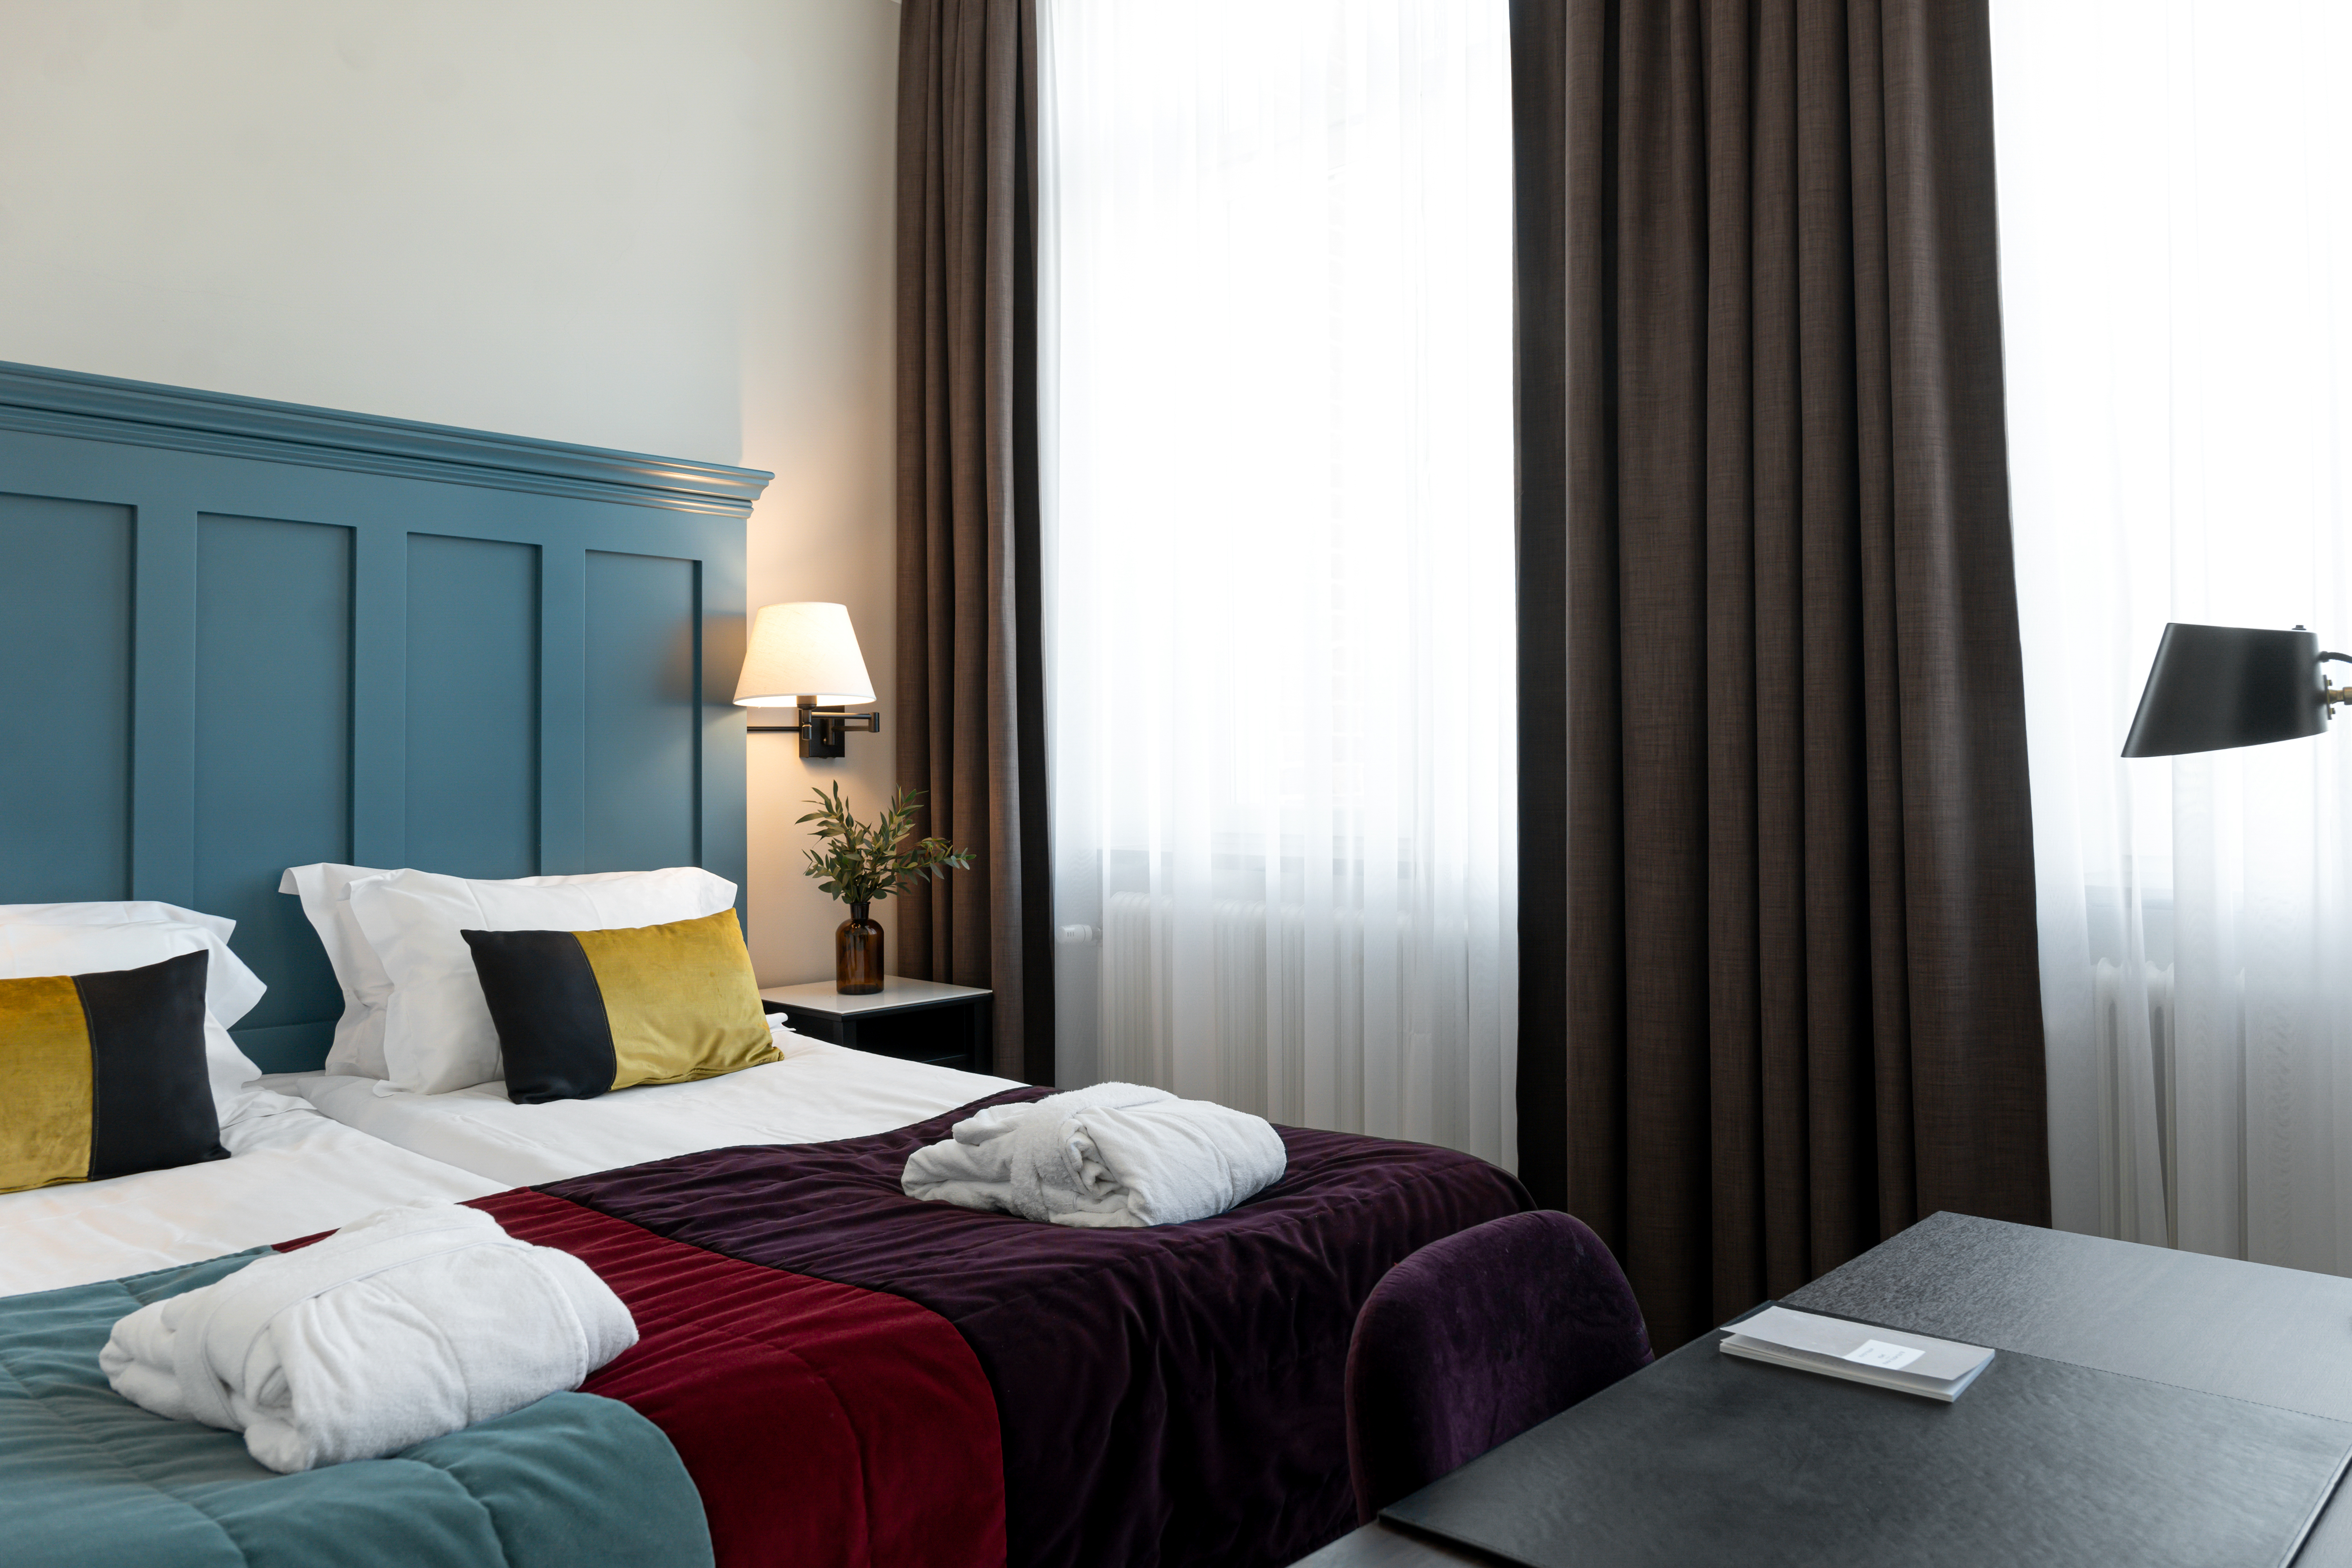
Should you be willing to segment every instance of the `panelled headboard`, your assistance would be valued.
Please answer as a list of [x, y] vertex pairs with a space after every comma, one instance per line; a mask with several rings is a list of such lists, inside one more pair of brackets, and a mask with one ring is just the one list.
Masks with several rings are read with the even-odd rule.
[[0, 903], [152, 898], [235, 918], [234, 947], [270, 986], [236, 1034], [267, 1071], [318, 1065], [341, 1007], [338, 989], [295, 899], [275, 891], [285, 866], [325, 860], [497, 878], [698, 863], [741, 883], [745, 853], [744, 723], [730, 700], [743, 637], [745, 519], [769, 474], [0, 363]]

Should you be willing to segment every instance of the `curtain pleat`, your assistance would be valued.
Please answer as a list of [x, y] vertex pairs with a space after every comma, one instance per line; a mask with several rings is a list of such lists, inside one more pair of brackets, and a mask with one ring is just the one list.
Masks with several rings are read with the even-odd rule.
[[977, 851], [976, 868], [905, 895], [898, 924], [900, 973], [993, 989], [995, 1071], [1036, 1082], [1051, 1078], [1053, 1055], [1050, 901], [1046, 841], [1036, 463], [1034, 223], [1034, 27], [1031, 0], [907, 0], [900, 26], [897, 263], [898, 783], [927, 792], [927, 820], [918, 827]]
[[1516, 569], [1519, 1035], [1514, 1086], [1520, 1175], [1538, 1203], [1555, 1209], [1567, 1206], [1568, 841], [1568, 635], [1567, 432], [1566, 192], [1561, 183], [1569, 128], [1565, 94], [1565, 5], [1516, 1], [1512, 11], [1517, 470]]
[[[1564, 1009], [1523, 1008], [1521, 1078], [1538, 1095], [1565, 1078], [1565, 1106], [1522, 1108], [1526, 1176], [1593, 1225], [1623, 1259], [1661, 1349], [1801, 1283], [1939, 1208], [2046, 1224], [2049, 1201], [2030, 818], [2002, 420], [1989, 60], [1984, 0], [1524, 0], [1517, 16], [1521, 229], [1564, 235], [1556, 268], [1521, 239], [1521, 415], [1522, 638], [1566, 648], [1565, 710], [1522, 712], [1523, 734], [1554, 724], [1568, 739], [1553, 800], [1565, 794], [1565, 864], [1523, 866], [1523, 944], [1551, 921], [1566, 931]], [[1543, 879], [1564, 887], [1564, 910], [1534, 907]], [[1558, 1176], [1533, 1169], [1536, 1150], [1558, 1148]], [[1553, 1145], [1530, 1136], [1547, 1115], [1563, 1131]], [[1562, 300], [1559, 330], [1529, 300]], [[1559, 853], [1523, 832], [1530, 857]]]

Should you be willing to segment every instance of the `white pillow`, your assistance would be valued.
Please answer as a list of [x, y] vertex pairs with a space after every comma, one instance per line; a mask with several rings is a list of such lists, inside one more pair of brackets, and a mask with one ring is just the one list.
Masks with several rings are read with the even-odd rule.
[[113, 901], [0, 905], [0, 924], [100, 925], [169, 921], [197, 925], [212, 932], [225, 942], [234, 935], [236, 921], [154, 900], [119, 900]]
[[305, 915], [318, 934], [344, 999], [344, 1011], [338, 1021], [323, 1071], [383, 1079], [386, 1075], [383, 1047], [384, 1006], [394, 988], [351, 910], [347, 893], [353, 881], [390, 874], [386, 869], [320, 863], [286, 869], [278, 891], [299, 896]]
[[138, 967], [195, 949], [185, 942], [140, 945], [137, 929], [175, 925], [198, 931], [205, 939], [197, 943], [210, 952], [206, 998], [208, 1008], [226, 1028], [243, 1017], [266, 992], [267, 986], [227, 946], [236, 921], [150, 900], [100, 903], [0, 905], [0, 964], [11, 963], [11, 952], [24, 952], [26, 963], [41, 962], [31, 955], [47, 948], [71, 949], [73, 931], [132, 929], [126, 952], [151, 952], [153, 956], [70, 967], [11, 968], [1, 977], [22, 978]]
[[[231, 996], [251, 995], [235, 1004], [234, 1016], [242, 1016], [266, 988], [226, 946], [222, 928], [233, 929], [233, 922], [209, 916], [194, 917], [205, 923], [154, 919], [48, 924], [25, 922], [16, 917], [22, 910], [98, 910], [108, 906], [0, 906], [0, 980], [79, 974], [142, 967], [194, 951], [208, 952], [207, 1007], [205, 1028], [208, 1078], [221, 1127], [248, 1118], [303, 1107], [304, 1101], [257, 1086], [258, 1068], [235, 1045], [217, 1012], [225, 971]], [[137, 910], [140, 904], [110, 906]]]
[[497, 1037], [462, 931], [596, 930], [631, 929], [709, 916], [732, 907], [736, 885], [702, 868], [688, 867], [648, 871], [478, 882], [409, 869], [356, 880], [349, 888], [350, 909], [394, 988], [383, 1011], [383, 1047], [389, 1087], [421, 1093], [441, 1093], [494, 1080], [502, 1073]]

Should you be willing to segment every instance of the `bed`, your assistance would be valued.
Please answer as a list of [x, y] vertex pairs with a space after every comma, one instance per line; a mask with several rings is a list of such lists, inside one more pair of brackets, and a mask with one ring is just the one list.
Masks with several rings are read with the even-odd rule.
[[[798, 1508], [766, 1506], [771, 1489], [743, 1472], [748, 1417], [715, 1412], [706, 1431], [659, 1416], [702, 1488], [719, 1562], [921, 1563], [1275, 1565], [1292, 1562], [1355, 1522], [1346, 1463], [1341, 1379], [1356, 1309], [1387, 1268], [1426, 1242], [1529, 1205], [1516, 1179], [1471, 1155], [1339, 1133], [1282, 1128], [1290, 1170], [1273, 1189], [1214, 1219], [1139, 1230], [1082, 1230], [908, 1199], [898, 1186], [907, 1156], [978, 1108], [1049, 1091], [1014, 1087], [886, 1131], [820, 1141], [717, 1144], [718, 1134], [658, 1131], [633, 1089], [567, 1107], [505, 1106], [485, 1096], [366, 1097], [346, 1082], [329, 1101], [395, 1110], [374, 1123], [418, 1145], [501, 1170], [584, 1170], [480, 1200], [515, 1235], [579, 1251], [646, 1321], [675, 1326], [684, 1358], [713, 1300], [785, 1287], [785, 1299], [740, 1309], [769, 1347], [826, 1345], [814, 1372], [800, 1351], [733, 1369], [734, 1391], [794, 1440]], [[810, 1122], [833, 1123], [885, 1102], [909, 1065], [803, 1041], [786, 1061], [694, 1086], [669, 1100], [739, 1120], [757, 1113], [730, 1100], [737, 1080], [770, 1074], [761, 1102], [801, 1089]], [[607, 1170], [581, 1150], [694, 1143], [692, 1151]], [[826, 1082], [854, 1087], [855, 1103], [822, 1104]], [[623, 1393], [630, 1378], [599, 1376], [587, 1389]]]
[[[0, 1516], [8, 1522], [7, 1561], [31, 1568], [136, 1563], [142, 1568], [228, 1568], [273, 1560], [331, 1568], [397, 1562], [424, 1568], [572, 1568], [598, 1562], [693, 1568], [712, 1560], [698, 1494], [656, 1424], [615, 1401], [572, 1393], [389, 1458], [287, 1477], [255, 1464], [237, 1434], [153, 1416], [112, 1394], [96, 1358], [115, 1319], [142, 1304], [216, 1281], [287, 1237], [331, 1228], [400, 1203], [474, 1200], [504, 1185], [353, 1131], [306, 1107], [286, 1105], [246, 1115], [221, 1130], [229, 1159], [0, 1195]], [[632, 1479], [625, 1495], [608, 1489], [623, 1475]]]
[[[856, 1345], [816, 1381], [768, 1369], [780, 1381], [765, 1403], [804, 1432], [848, 1421], [803, 1458], [803, 1476], [829, 1471], [837, 1507], [793, 1514], [796, 1531], [779, 1541], [776, 1512], [739, 1520], [714, 1502], [710, 1527], [722, 1562], [1281, 1564], [1294, 1560], [1352, 1524], [1339, 1386], [1356, 1307], [1386, 1268], [1425, 1242], [1528, 1205], [1515, 1179], [1448, 1150], [1286, 1128], [1290, 1173], [1273, 1189], [1218, 1219], [1139, 1231], [1084, 1231], [909, 1200], [898, 1188], [908, 1155], [980, 1107], [1048, 1092], [994, 1078], [864, 1053], [798, 1036], [774, 1023], [782, 1061], [712, 1079], [541, 1105], [509, 1103], [501, 1083], [422, 1096], [349, 1075], [294, 1074], [273, 1078], [356, 1129], [519, 1188], [480, 1205], [528, 1239], [604, 1247], [592, 1259], [611, 1279], [740, 1266], [833, 1289], [825, 1308], [860, 1325], [840, 1342]], [[704, 1440], [671, 1429], [710, 1500], [727, 1488], [714, 1468], [740, 1449], [730, 1433]], [[884, 1542], [870, 1532], [886, 1517], [900, 1532]]]
[[[173, 1499], [161, 1515], [103, 1508], [122, 1561], [237, 1563], [236, 1529], [271, 1529], [280, 1560], [911, 1564], [1282, 1564], [1352, 1524], [1339, 1387], [1355, 1309], [1386, 1268], [1427, 1241], [1528, 1205], [1511, 1175], [1464, 1154], [1333, 1133], [1283, 1130], [1290, 1173], [1216, 1219], [1139, 1232], [1077, 1231], [907, 1199], [897, 1184], [908, 1153], [982, 1104], [1045, 1090], [778, 1035], [782, 1060], [704, 1081], [619, 1089], [591, 1101], [513, 1106], [490, 1084], [408, 1096], [320, 1069], [337, 1025], [339, 985], [296, 900], [277, 890], [287, 868], [327, 861], [496, 879], [693, 866], [743, 880], [744, 728], [728, 701], [743, 632], [743, 521], [764, 474], [0, 365], [0, 661], [13, 682], [0, 729], [0, 900], [156, 899], [235, 919], [235, 948], [269, 984], [236, 1043], [319, 1107], [241, 1131], [228, 1161], [0, 1199], [0, 1256], [19, 1295], [0, 1297], [0, 1363], [64, 1401], [45, 1438], [0, 1431], [0, 1511], [44, 1522], [61, 1563], [95, 1514], [58, 1510], [23, 1460], [88, 1415], [123, 1420], [85, 1366], [109, 1317], [342, 1222], [394, 1193], [475, 1203], [516, 1234], [585, 1258], [633, 1310], [642, 1341], [521, 1433], [492, 1422], [398, 1465], [440, 1508], [384, 1519], [351, 1476], [231, 1476], [210, 1430], [173, 1431], [126, 1496]], [[174, 1473], [247, 1490], [234, 1528], [157, 1479]], [[399, 1545], [424, 1518], [451, 1521], [433, 1547]], [[79, 1475], [102, 1479], [115, 1451], [102, 1443]]]

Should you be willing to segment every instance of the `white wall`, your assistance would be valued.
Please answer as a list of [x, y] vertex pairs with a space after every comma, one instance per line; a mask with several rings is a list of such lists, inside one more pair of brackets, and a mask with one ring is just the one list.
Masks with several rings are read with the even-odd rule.
[[0, 0], [0, 359], [774, 470], [750, 529], [751, 604], [817, 597], [848, 604], [887, 712], [882, 736], [853, 736], [845, 761], [803, 764], [787, 737], [751, 737], [751, 942], [765, 984], [827, 975], [837, 908], [798, 875], [798, 805], [814, 777], [841, 778], [869, 809], [891, 779], [890, 198], [897, 5], [872, 0]]

